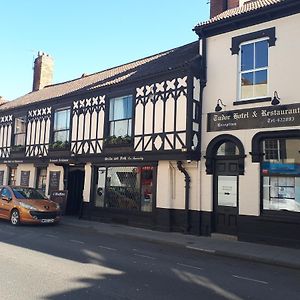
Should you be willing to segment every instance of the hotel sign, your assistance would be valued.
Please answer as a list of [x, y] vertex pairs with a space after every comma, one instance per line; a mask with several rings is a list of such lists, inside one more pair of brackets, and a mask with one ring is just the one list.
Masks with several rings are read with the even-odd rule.
[[280, 127], [291, 126], [300, 126], [300, 103], [296, 104], [286, 105], [275, 106], [277, 107], [272, 106], [256, 108], [228, 111], [213, 113], [208, 113], [207, 128], [207, 132], [220, 131], [224, 131], [245, 129], [266, 128]]

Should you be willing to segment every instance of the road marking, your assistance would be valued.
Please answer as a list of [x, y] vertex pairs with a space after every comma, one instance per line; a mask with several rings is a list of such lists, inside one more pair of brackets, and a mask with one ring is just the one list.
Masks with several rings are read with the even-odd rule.
[[146, 258], [154, 260], [157, 258], [149, 256], [140, 254], [134, 254], [134, 255], [139, 257]]
[[268, 282], [254, 279], [250, 278], [237, 275], [231, 275], [234, 277], [239, 279], [251, 281], [263, 284], [266, 284], [267, 286]]
[[117, 249], [104, 246], [100, 245], [98, 245], [99, 248], [107, 250], [116, 251], [117, 251]]
[[177, 263], [177, 265], [190, 268], [201, 270], [203, 270], [203, 268], [198, 267], [190, 265], [179, 263]]
[[199, 248], [191, 246], [186, 246], [186, 248], [200, 251], [210, 253], [215, 253], [216, 251], [215, 250], [207, 249]]
[[84, 244], [84, 242], [76, 240], [70, 240], [68, 241], [80, 244]]
[[45, 234], [45, 236], [52, 238], [59, 238], [57, 236], [49, 234]]

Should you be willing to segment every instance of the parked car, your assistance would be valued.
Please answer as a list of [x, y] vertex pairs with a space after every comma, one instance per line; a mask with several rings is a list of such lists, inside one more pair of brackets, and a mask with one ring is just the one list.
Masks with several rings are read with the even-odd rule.
[[18, 225], [21, 223], [55, 223], [59, 222], [61, 213], [60, 212], [60, 205], [52, 201], [51, 201], [37, 190], [33, 188], [28, 187], [16, 186], [2, 186], [0, 189], [0, 218], [10, 220], [12, 225]]

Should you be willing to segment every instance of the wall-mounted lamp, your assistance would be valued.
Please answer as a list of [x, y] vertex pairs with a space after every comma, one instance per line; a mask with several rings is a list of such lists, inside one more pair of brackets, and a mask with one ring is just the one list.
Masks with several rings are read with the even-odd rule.
[[272, 105], [276, 105], [280, 104], [280, 97], [278, 95], [277, 91], [274, 91], [274, 95], [272, 100], [271, 103]]
[[226, 105], [221, 101], [223, 100], [219, 99], [217, 100], [217, 104], [215, 108], [215, 111], [218, 112], [222, 110], [222, 107], [224, 107], [225, 109]]

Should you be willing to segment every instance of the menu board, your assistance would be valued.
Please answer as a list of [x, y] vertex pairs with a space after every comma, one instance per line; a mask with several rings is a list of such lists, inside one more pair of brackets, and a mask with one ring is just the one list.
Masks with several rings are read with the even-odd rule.
[[61, 213], [64, 214], [66, 209], [67, 198], [68, 192], [67, 190], [59, 190], [51, 192], [50, 199], [50, 200], [55, 202], [59, 204], [61, 209]]
[[48, 194], [52, 195], [50, 194], [54, 191], [55, 191], [59, 190], [60, 174], [62, 172], [58, 171], [50, 171], [49, 176], [49, 187]]
[[2, 186], [4, 182], [4, 171], [0, 171], [0, 186]]
[[29, 185], [30, 171], [21, 171], [21, 175], [20, 184], [21, 186], [25, 186], [28, 187]]

